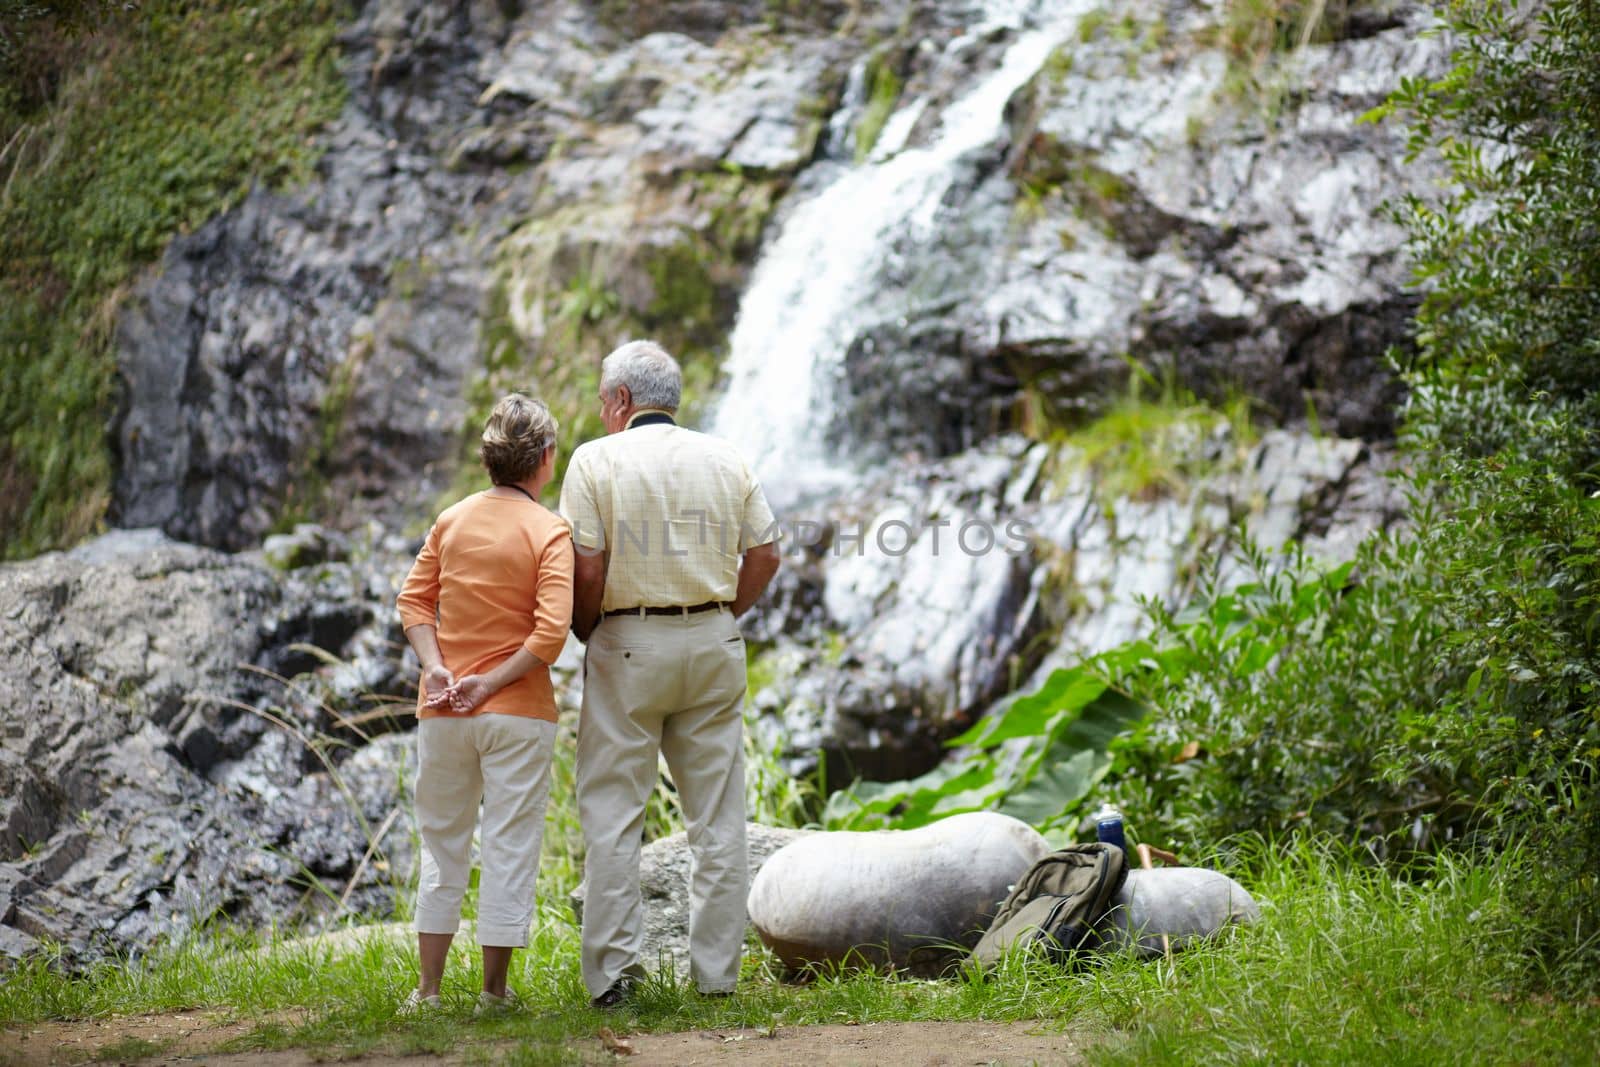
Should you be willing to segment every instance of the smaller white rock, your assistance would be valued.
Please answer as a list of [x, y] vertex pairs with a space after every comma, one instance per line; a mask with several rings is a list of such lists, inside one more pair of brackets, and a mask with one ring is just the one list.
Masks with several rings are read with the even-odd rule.
[[1162, 935], [1168, 935], [1172, 951], [1180, 951], [1237, 923], [1252, 923], [1260, 919], [1259, 909], [1251, 894], [1233, 879], [1217, 871], [1201, 868], [1176, 867], [1129, 871], [1125, 883], [1114, 898], [1113, 908], [1099, 926], [1103, 946], [1114, 950], [1132, 947], [1142, 956], [1151, 957], [1163, 954]]

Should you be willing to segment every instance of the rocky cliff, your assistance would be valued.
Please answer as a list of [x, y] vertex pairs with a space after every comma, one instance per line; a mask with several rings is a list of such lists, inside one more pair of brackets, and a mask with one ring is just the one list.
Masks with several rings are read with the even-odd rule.
[[331, 911], [392, 908], [395, 885], [410, 871], [411, 826], [401, 804], [411, 746], [399, 730], [405, 705], [368, 696], [405, 692], [407, 680], [395, 675], [394, 622], [373, 607], [392, 594], [393, 560], [378, 568], [332, 562], [296, 572], [280, 572], [257, 553], [231, 556], [147, 531], [114, 533], [73, 550], [0, 570], [0, 635], [12, 666], [0, 686], [6, 706], [0, 766], [0, 949], [11, 956], [53, 942], [75, 955], [112, 948], [131, 951], [220, 918], [255, 926]]
[[[1048, 666], [1136, 634], [1141, 595], [1176, 602], [1248, 532], [1269, 545], [1297, 538], [1332, 557], [1399, 513], [1381, 470], [1396, 392], [1381, 358], [1409, 321], [1399, 237], [1380, 204], [1418, 183], [1397, 132], [1357, 121], [1403, 76], [1428, 71], [1444, 52], [1411, 7], [1347, 21], [1345, 36], [1282, 56], [1239, 56], [1218, 30], [1225, 11], [1186, 2], [792, 4], [691, 0], [658, 4], [368, 1], [343, 33], [352, 98], [307, 189], [257, 194], [173, 245], [119, 324], [114, 521], [133, 530], [0, 571], [0, 643], [10, 655], [0, 759], [0, 950], [13, 955], [49, 938], [80, 952], [131, 947], [221, 914], [246, 923], [385, 907], [410, 870], [404, 713], [409, 678], [389, 605], [414, 537], [442, 496], [461, 489], [465, 434], [499, 389], [527, 387], [551, 399], [570, 443], [593, 432], [597, 357], [628, 335], [653, 334], [684, 356], [694, 416], [747, 448], [789, 523], [789, 562], [767, 606], [750, 619], [756, 720], [798, 771], [827, 756], [831, 775], [903, 776], [931, 767], [943, 741]], [[329, 532], [275, 545], [270, 563], [262, 538], [310, 517]], [[1132, 420], [1104, 452], [1106, 412]]]

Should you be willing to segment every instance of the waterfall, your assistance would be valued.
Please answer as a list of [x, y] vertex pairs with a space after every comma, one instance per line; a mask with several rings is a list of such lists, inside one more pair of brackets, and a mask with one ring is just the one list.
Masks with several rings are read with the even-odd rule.
[[[940, 203], [960, 175], [960, 158], [1004, 136], [1004, 107], [1014, 92], [1035, 74], [1075, 22], [1080, 4], [1044, 4], [1057, 13], [1048, 24], [1022, 31], [1006, 50], [999, 66], [945, 109], [938, 129], [925, 144], [906, 148], [906, 140], [928, 102], [920, 98], [905, 101], [889, 119], [869, 160], [844, 170], [809, 199], [794, 207], [758, 261], [738, 312], [727, 363], [730, 382], [713, 421], [712, 430], [743, 448], [771, 495], [787, 500], [844, 482], [850, 474], [838, 456], [830, 455], [824, 438], [833, 412], [834, 380], [850, 341], [872, 313], [871, 281], [895, 239], [924, 240], [937, 223]], [[968, 48], [998, 28], [1025, 28], [1030, 4], [990, 2], [979, 25], [946, 45], [947, 54]]]

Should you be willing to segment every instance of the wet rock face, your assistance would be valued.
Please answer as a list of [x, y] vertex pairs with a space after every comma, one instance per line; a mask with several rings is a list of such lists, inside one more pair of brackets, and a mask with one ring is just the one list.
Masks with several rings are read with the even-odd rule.
[[[702, 333], [726, 328], [766, 213], [794, 173], [809, 163], [858, 42], [835, 36], [836, 8], [809, 4], [769, 21], [761, 3], [707, 0], [661, 5], [370, 0], [343, 34], [351, 102], [323, 139], [316, 180], [307, 190], [253, 192], [241, 206], [176, 241], [130, 302], [117, 334], [121, 406], [112, 435], [116, 469], [110, 518], [119, 527], [158, 527], [183, 540], [234, 550], [256, 545], [288, 512], [347, 527], [375, 517], [399, 525], [436, 499], [458, 469], [471, 385], [485, 373], [486, 355], [527, 368], [537, 363], [551, 314], [576, 276], [604, 285], [641, 329], [715, 345]], [[863, 27], [898, 15], [886, 9], [857, 22]], [[571, 373], [552, 356], [547, 372]], [[515, 385], [540, 389], [531, 372]]]
[[[933, 767], [943, 757], [942, 741], [970, 723], [972, 714], [1009, 690], [1019, 670], [1043, 653], [1031, 644], [1044, 628], [1041, 587], [1028, 535], [1007, 506], [1032, 494], [1043, 457], [1028, 455], [1026, 443], [1010, 438], [933, 468], [898, 467], [827, 504], [823, 511], [791, 514], [788, 562], [751, 632], [759, 637], [771, 625], [777, 680], [768, 687], [757, 672], [756, 707], [776, 716], [796, 769], [807, 769], [822, 759], [834, 788], [857, 776], [880, 781], [912, 776]], [[790, 658], [791, 641], [808, 651]]]
[[[1197, 6], [1133, 4], [1114, 35], [1089, 18], [936, 35], [886, 54], [905, 84], [872, 157], [849, 168], [834, 159], [811, 168], [790, 216], [825, 234], [829, 212], [850, 220], [851, 232], [808, 242], [784, 225], [752, 278], [734, 337], [727, 428], [754, 441], [773, 486], [800, 484], [779, 510], [823, 536], [791, 550], [791, 565], [751, 632], [773, 643], [756, 668], [757, 707], [797, 771], [824, 762], [829, 784], [913, 776], [937, 764], [948, 740], [1009, 693], [1035, 685], [1038, 673], [1138, 636], [1145, 626], [1140, 597], [1178, 606], [1206, 573], [1230, 573], [1238, 523], [1269, 549], [1302, 538], [1324, 556], [1346, 559], [1363, 533], [1392, 522], [1400, 508], [1366, 442], [1388, 433], [1396, 392], [1382, 365], [1386, 348], [1403, 343], [1411, 309], [1399, 252], [1402, 236], [1381, 205], [1430, 175], [1402, 168], [1402, 131], [1357, 122], [1403, 76], [1437, 69], [1444, 48], [1420, 34], [1423, 14], [1360, 23], [1348, 39], [1305, 49], [1286, 62], [1280, 109], [1227, 95], [1227, 58], [1205, 42], [1212, 14]], [[1279, 429], [1242, 441], [1218, 425], [1199, 426], [1163, 460], [1185, 473], [1122, 489], [1075, 459], [1071, 433], [1128, 393], [1129, 358], [1214, 401], [1240, 391], [1266, 423], [1294, 424], [1314, 409], [1323, 436]], [[958, 529], [973, 519], [1027, 527], [1016, 554], [934, 549], [940, 523]], [[814, 376], [773, 373], [769, 336], [814, 358]], [[864, 227], [879, 227], [855, 261], [833, 255]], [[1030, 446], [1003, 434], [1017, 425], [1056, 444]], [[831, 470], [794, 457], [832, 445]], [[741, 346], [753, 312], [769, 327]], [[790, 310], [796, 306], [826, 314], [826, 329]]]
[[[388, 909], [411, 867], [409, 818], [400, 806], [412, 759], [410, 734], [384, 735], [385, 722], [352, 723], [365, 693], [397, 683], [389, 622], [374, 623], [367, 606], [386, 579], [341, 565], [284, 576], [258, 561], [168, 541], [154, 530], [113, 533], [67, 553], [0, 568], [0, 647], [9, 666], [0, 684], [0, 950], [11, 956], [56, 941], [74, 958], [146, 948], [156, 939], [223, 915], [254, 926], [333, 909], [307, 890], [316, 880], [345, 894], [349, 910]], [[315, 639], [345, 662], [339, 669], [291, 683], [271, 676], [292, 667], [290, 642]], [[341, 724], [359, 751], [332, 742]]]
[[839, 379], [844, 400], [835, 437], [935, 455], [957, 452], [1016, 419], [1015, 402], [1024, 391], [1064, 422], [1091, 415], [1124, 386], [1129, 356], [1213, 400], [1242, 391], [1273, 420], [1295, 422], [1311, 407], [1329, 432], [1370, 439], [1390, 433], [1398, 392], [1383, 360], [1387, 348], [1406, 345], [1413, 300], [1404, 293], [1403, 233], [1384, 215], [1384, 203], [1427, 181], [1430, 175], [1403, 162], [1403, 129], [1357, 121], [1404, 77], [1439, 70], [1443, 43], [1423, 36], [1425, 13], [1401, 13], [1386, 22], [1352, 24], [1359, 37], [1305, 48], [1285, 71], [1277, 114], [1258, 101], [1231, 99], [1224, 85], [1228, 61], [1199, 37], [1210, 16], [1199, 7], [1136, 4], [1118, 9], [1131, 26], [1160, 29], [1160, 47], [1098, 31], [1067, 31], [1044, 69], [1008, 104], [1008, 134], [970, 160], [926, 235], [909, 235], [874, 279], [874, 318], [853, 334]]
[[588, 5], [595, 10], [602, 25], [615, 32], [634, 37], [667, 31], [688, 35], [710, 45], [730, 29], [743, 24], [773, 23], [788, 28], [803, 28], [828, 31], [848, 15], [853, 5], [846, 0], [821, 0], [798, 4], [769, 2], [765, 0], [660, 0], [646, 4], [618, 4], [592, 0]]
[[472, 102], [461, 69], [493, 36], [460, 10], [436, 21], [424, 5], [408, 15], [391, 4], [373, 4], [351, 38], [353, 103], [328, 139], [314, 190], [281, 196], [262, 191], [169, 248], [159, 273], [147, 280], [119, 325], [118, 358], [122, 401], [113, 442], [117, 464], [111, 520], [124, 527], [157, 526], [184, 540], [235, 550], [257, 544], [287, 507], [344, 519], [405, 514], [417, 493], [437, 492], [454, 472], [467, 383], [477, 359], [477, 330], [487, 281], [486, 248], [460, 235], [475, 201], [494, 189], [484, 176], [450, 174], [440, 163], [429, 133], [456, 125]]
[[[766, 222], [850, 167], [869, 96], [869, 55], [898, 74], [901, 157], [936, 142], [961, 95], [995, 70], [1018, 30], [971, 32], [986, 5], [771, 5], [748, 0], [696, 0], [654, 5], [371, 0], [344, 33], [352, 102], [329, 132], [314, 187], [278, 195], [265, 191], [175, 244], [122, 320], [113, 521], [233, 550], [254, 545], [289, 514], [310, 513], [337, 525], [412, 522], [449, 482], [461, 456], [460, 434], [489, 354], [517, 371], [494, 384], [541, 388], [532, 367], [571, 376], [561, 309], [587, 284], [637, 328], [715, 351], [731, 325]], [[1224, 95], [1225, 57], [1200, 43], [1209, 14], [1198, 6], [1139, 4], [1127, 12], [1141, 27], [1165, 26], [1160, 45], [1061, 23], [1055, 53], [1007, 99], [996, 135], [955, 159], [931, 187], [930, 218], [886, 232], [858, 283], [865, 311], [836, 342], [843, 355], [823, 437], [849, 456], [954, 456], [1017, 424], [1031, 405], [1067, 422], [1092, 414], [1123, 387], [1129, 354], [1212, 396], [1242, 389], [1268, 417], [1297, 418], [1311, 401], [1326, 429], [1345, 436], [1384, 433], [1395, 389], [1380, 365], [1385, 347], [1403, 341], [1409, 305], [1400, 293], [1399, 230], [1382, 219], [1380, 201], [1403, 191], [1396, 129], [1354, 123], [1403, 74], [1429, 71], [1440, 46], [1418, 38], [1419, 15], [1355, 22], [1351, 39], [1306, 49], [1288, 75], [1276, 116]]]
[[[1039, 194], [1043, 218], [1030, 230], [1026, 254], [1008, 264], [1006, 289], [1028, 285], [1018, 265], [1048, 255], [1063, 295], [1083, 297], [1108, 288], [1115, 305], [1105, 324], [1109, 338], [1146, 362], [1174, 368], [1181, 381], [1212, 397], [1231, 387], [1261, 399], [1275, 418], [1292, 420], [1312, 403], [1327, 428], [1346, 437], [1382, 436], [1391, 425], [1394, 391], [1381, 362], [1387, 346], [1404, 343], [1411, 305], [1400, 251], [1404, 233], [1384, 214], [1384, 203], [1426, 183], [1432, 175], [1403, 163], [1403, 128], [1358, 122], [1403, 78], [1439, 70], [1446, 54], [1441, 40], [1425, 37], [1426, 12], [1399, 15], [1388, 28], [1352, 27], [1366, 36], [1303, 49], [1287, 66], [1276, 116], [1264, 104], [1226, 103], [1224, 57], [1192, 43], [1198, 16], [1193, 8], [1168, 31], [1169, 46], [1161, 51], [1112, 46], [1102, 38], [1062, 50], [1072, 75], [1036, 81], [1030, 106], [1018, 109], [1016, 171]], [[1047, 319], [1010, 323], [1009, 341], [1027, 348], [1030, 335], [1049, 341], [1061, 334]], [[1157, 12], [1137, 12], [1148, 23]]]
[[766, 647], [752, 668], [752, 693], [761, 728], [797, 774], [824, 764], [829, 788], [841, 788], [855, 778], [896, 781], [933, 769], [947, 753], [943, 745], [1012, 693], [1034, 688], [1047, 672], [1139, 636], [1147, 627], [1142, 597], [1178, 607], [1203, 576], [1236, 567], [1239, 528], [1265, 548], [1298, 540], [1324, 559], [1349, 559], [1361, 538], [1396, 521], [1403, 509], [1396, 487], [1385, 479], [1383, 461], [1360, 442], [1276, 429], [1253, 442], [1237, 442], [1218, 426], [1194, 431], [1190, 483], [1118, 493], [1100, 485], [1072, 448], [1001, 437], [947, 460], [892, 465], [854, 491], [786, 516], [791, 541], [774, 590], [745, 630]]
[[[119, 361], [124, 401], [116, 438], [118, 464], [112, 520], [127, 527], [159, 526], [175, 537], [234, 550], [257, 544], [287, 506], [323, 507], [319, 486], [327, 477], [343, 478], [354, 495], [381, 513], [398, 474], [440, 481], [440, 465], [453, 455], [468, 362], [474, 350], [477, 303], [472, 273], [432, 272], [422, 284], [429, 311], [408, 314], [384, 305], [382, 283], [401, 254], [440, 228], [440, 206], [418, 182], [403, 197], [390, 190], [402, 210], [392, 213], [377, 190], [331, 189], [319, 208], [257, 193], [239, 210], [174, 243], [163, 269], [120, 325]], [[321, 246], [309, 261], [304, 250]]]

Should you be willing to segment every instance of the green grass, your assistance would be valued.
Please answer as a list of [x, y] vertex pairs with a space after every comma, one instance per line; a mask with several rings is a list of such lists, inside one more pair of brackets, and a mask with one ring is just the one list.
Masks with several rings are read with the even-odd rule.
[[1099, 165], [1095, 154], [1064, 143], [1045, 133], [1036, 133], [1029, 141], [1025, 152], [1011, 172], [1017, 191], [1014, 220], [1023, 225], [1037, 223], [1046, 217], [1048, 204], [1056, 200], [1071, 208], [1076, 217], [1094, 225], [1113, 240], [1120, 239], [1119, 225], [1137, 191], [1127, 180]]
[[[1221, 50], [1227, 63], [1222, 96], [1224, 104], [1255, 104], [1270, 118], [1282, 108], [1286, 90], [1282, 60], [1304, 46], [1338, 40], [1351, 13], [1359, 5], [1351, 0], [1228, 0], [1214, 8], [1215, 20], [1193, 32], [1192, 43]], [[1077, 21], [1075, 37], [1082, 57], [1096, 57], [1111, 53], [1120, 54], [1125, 75], [1137, 77], [1141, 57], [1184, 42], [1170, 40], [1171, 28], [1161, 16], [1145, 23], [1132, 11], [1117, 15], [1110, 5], [1088, 10]], [[1096, 44], [1092, 54], [1080, 46]], [[1052, 77], [1050, 84], [1060, 85], [1060, 79]]]
[[1108, 22], [1110, 18], [1109, 12], [1104, 7], [1098, 7], [1085, 12], [1079, 19], [1076, 26], [1077, 39], [1081, 43], [1089, 43], [1094, 40], [1098, 33]]
[[1598, 1006], [1530, 997], [1513, 953], [1519, 920], [1507, 902], [1506, 887], [1528, 857], [1508, 857], [1499, 867], [1443, 857], [1414, 881], [1397, 880], [1337, 850], [1302, 845], [1285, 855], [1258, 854], [1247, 859], [1248, 882], [1264, 903], [1264, 921], [1225, 949], [1180, 957], [1175, 967], [1150, 966], [1102, 987], [1098, 997], [1108, 1023], [1128, 1039], [1103, 1062], [1388, 1064], [1592, 1062]]
[[1258, 65], [1273, 52], [1286, 52], [1311, 43], [1323, 43], [1337, 38], [1350, 10], [1357, 5], [1344, 0], [1229, 0], [1217, 29], [1218, 41], [1231, 56], [1243, 63]]
[[0, 987], [0, 1024], [215, 1007], [261, 1023], [229, 1047], [240, 1050], [304, 1047], [346, 1057], [369, 1051], [440, 1052], [471, 1042], [517, 1042], [476, 1050], [476, 1058], [531, 1063], [570, 1063], [604, 1025], [623, 1033], [743, 1027], [763, 1029], [846, 1022], [1039, 1019], [1094, 1038], [1087, 1059], [1099, 1064], [1184, 1063], [1591, 1063], [1600, 1006], [1528, 994], [1539, 976], [1523, 973], [1513, 952], [1519, 926], [1504, 891], [1529, 857], [1513, 854], [1480, 866], [1445, 857], [1405, 881], [1333, 847], [1302, 843], [1276, 849], [1245, 841], [1230, 851], [1235, 873], [1263, 903], [1263, 921], [1168, 962], [1110, 957], [1069, 973], [1023, 957], [1008, 960], [987, 979], [964, 973], [940, 980], [895, 979], [866, 973], [823, 973], [805, 985], [782, 982], [772, 959], [758, 948], [748, 954], [739, 996], [709, 1000], [666, 976], [650, 980], [629, 1008], [610, 1016], [590, 1009], [576, 969], [577, 932], [564, 903], [546, 888], [530, 950], [516, 955], [511, 980], [527, 1010], [505, 1019], [472, 1023], [469, 1017], [479, 978], [474, 952], [459, 947], [446, 975], [445, 1011], [436, 1018], [398, 1019], [393, 1010], [415, 979], [415, 952], [409, 941], [373, 938], [343, 956], [310, 942], [268, 941], [258, 952], [226, 937], [67, 977], [45, 958], [22, 963]]
[[111, 466], [105, 430], [115, 401], [112, 338], [117, 312], [138, 269], [156, 259], [171, 240], [238, 202], [253, 184], [291, 185], [308, 178], [317, 153], [309, 135], [337, 115], [345, 98], [334, 36], [343, 6], [335, 0], [262, 0], [254, 5], [157, 0], [108, 15], [100, 34], [66, 39], [56, 60], [34, 59], [35, 64], [60, 66], [61, 87], [48, 102], [27, 101], [21, 87], [30, 70], [0, 71], [0, 246], [0, 376], [7, 384], [0, 401], [0, 527], [8, 531], [0, 554], [13, 559], [70, 543], [96, 527], [108, 503]]
[[1228, 0], [1217, 23], [1200, 34], [1201, 42], [1221, 48], [1228, 62], [1223, 87], [1223, 98], [1238, 101], [1254, 101], [1268, 118], [1275, 117], [1283, 106], [1287, 89], [1281, 59], [1308, 45], [1325, 43], [1339, 39], [1350, 11], [1358, 5], [1351, 0]]
[[[1153, 499], [1182, 494], [1203, 477], [1242, 459], [1258, 439], [1247, 397], [1239, 396], [1217, 407], [1206, 403], [1171, 381], [1159, 382], [1143, 367], [1132, 364], [1127, 390], [1093, 420], [1071, 429], [1052, 419], [1044, 401], [1036, 396], [1024, 406], [1022, 431], [1057, 447], [1057, 474], [1067, 476], [1087, 468], [1097, 487], [1109, 498]], [[1214, 433], [1222, 440], [1223, 456], [1207, 458], [1205, 440]]]

